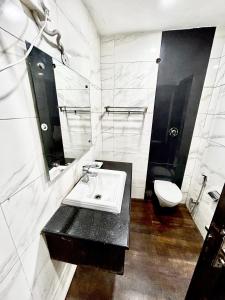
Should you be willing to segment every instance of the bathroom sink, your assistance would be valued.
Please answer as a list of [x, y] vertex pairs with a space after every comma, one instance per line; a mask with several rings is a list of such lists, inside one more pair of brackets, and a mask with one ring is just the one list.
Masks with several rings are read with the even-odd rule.
[[102, 169], [91, 168], [90, 171], [98, 174], [95, 177], [89, 176], [89, 182], [83, 182], [80, 180], [62, 202], [65, 204], [98, 210], [110, 212], [118, 214], [121, 210], [121, 208], [124, 190], [126, 178], [126, 172]]

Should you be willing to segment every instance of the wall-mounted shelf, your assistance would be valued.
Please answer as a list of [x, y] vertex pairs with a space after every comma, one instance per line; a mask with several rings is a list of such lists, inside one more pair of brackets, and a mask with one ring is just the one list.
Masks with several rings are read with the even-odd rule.
[[58, 106], [58, 107], [60, 110], [60, 112], [72, 113], [77, 114], [81, 114], [90, 113], [91, 111], [91, 110], [90, 106], [85, 107], [71, 106]]
[[130, 115], [131, 114], [142, 114], [144, 115], [147, 111], [147, 107], [119, 107], [105, 106], [105, 111], [108, 113], [126, 114]]

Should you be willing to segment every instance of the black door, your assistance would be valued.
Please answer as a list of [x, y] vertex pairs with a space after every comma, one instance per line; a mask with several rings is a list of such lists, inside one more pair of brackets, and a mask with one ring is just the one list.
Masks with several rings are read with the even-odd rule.
[[225, 300], [225, 184], [223, 190], [214, 215], [204, 243], [192, 278], [185, 300]]

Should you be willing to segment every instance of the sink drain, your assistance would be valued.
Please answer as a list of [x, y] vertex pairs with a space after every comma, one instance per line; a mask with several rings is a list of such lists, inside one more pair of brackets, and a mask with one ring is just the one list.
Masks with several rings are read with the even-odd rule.
[[94, 197], [94, 198], [99, 200], [100, 199], [103, 197], [99, 194], [96, 194]]

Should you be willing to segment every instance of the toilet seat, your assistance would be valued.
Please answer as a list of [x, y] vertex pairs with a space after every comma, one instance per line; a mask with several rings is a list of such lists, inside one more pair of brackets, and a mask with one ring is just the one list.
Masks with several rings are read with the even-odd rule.
[[170, 206], [174, 206], [182, 201], [182, 193], [178, 186], [172, 182], [160, 180], [155, 180], [154, 183], [154, 189], [157, 196], [162, 201], [169, 204]]

